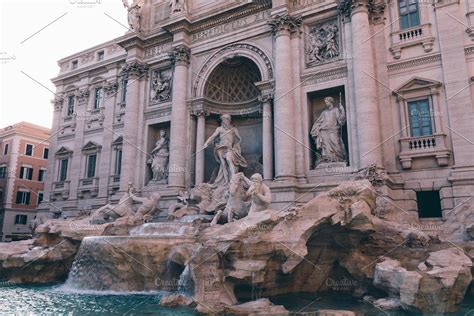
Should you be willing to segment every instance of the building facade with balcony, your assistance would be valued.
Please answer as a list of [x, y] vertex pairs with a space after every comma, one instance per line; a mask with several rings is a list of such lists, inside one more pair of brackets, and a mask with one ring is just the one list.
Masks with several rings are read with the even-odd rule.
[[47, 170], [47, 163], [49, 155], [49, 145], [50, 129], [25, 122], [21, 122], [10, 126], [0, 129], [0, 223], [1, 241], [12, 241], [31, 237], [30, 222], [36, 217], [36, 207], [44, 200], [44, 183]]
[[[220, 124], [220, 115], [229, 113], [242, 138], [241, 149], [247, 164], [244, 173], [260, 172], [272, 190], [274, 209], [301, 203], [342, 181], [352, 179], [361, 169], [373, 165], [386, 176], [384, 188], [379, 193], [388, 206], [394, 219], [408, 222], [429, 219], [445, 222], [469, 206], [474, 193], [474, 109], [473, 105], [474, 45], [472, 34], [472, 5], [467, 1], [441, 1], [401, 0], [386, 2], [373, 0], [317, 1], [309, 0], [215, 1], [201, 0], [175, 1], [144, 0], [133, 2], [139, 5], [139, 18], [130, 11], [130, 30], [120, 37], [65, 58], [59, 61], [60, 73], [53, 81], [57, 89], [54, 110], [52, 150], [48, 165], [50, 171], [45, 190], [46, 196], [69, 217], [81, 210], [90, 210], [117, 199], [131, 181], [144, 194], [158, 190], [163, 196], [160, 206], [164, 209], [175, 200], [178, 192], [212, 180], [218, 166], [211, 148], [203, 149], [204, 142]], [[343, 144], [339, 158], [326, 160], [312, 128], [323, 115], [327, 96], [343, 109], [344, 116], [336, 133]], [[169, 156], [166, 179], [155, 179], [150, 163], [154, 146], [163, 130], [169, 141]], [[46, 212], [52, 208], [45, 204], [41, 211]]]

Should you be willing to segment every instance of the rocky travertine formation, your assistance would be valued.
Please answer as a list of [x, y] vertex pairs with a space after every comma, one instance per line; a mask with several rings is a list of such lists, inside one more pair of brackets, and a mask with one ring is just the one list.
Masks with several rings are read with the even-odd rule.
[[[472, 279], [472, 241], [459, 246], [431, 237], [409, 225], [405, 225], [383, 220], [373, 215], [376, 205], [376, 195], [369, 180], [346, 182], [336, 188], [321, 194], [301, 207], [255, 212], [242, 219], [225, 224], [206, 228], [206, 223], [197, 228], [192, 225], [182, 231], [174, 223], [147, 224], [146, 229], [133, 230], [133, 236], [91, 237], [84, 239], [73, 266], [67, 285], [77, 288], [127, 291], [160, 289], [180, 292], [182, 294], [163, 298], [163, 304], [192, 306], [204, 313], [228, 312], [246, 314], [251, 307], [262, 313], [288, 313], [283, 307], [273, 305], [268, 299], [281, 294], [330, 291], [342, 285], [355, 297], [371, 295], [373, 304], [384, 309], [403, 309], [433, 313], [453, 312], [464, 295]], [[46, 223], [38, 229], [37, 240], [1, 245], [0, 250], [1, 273], [8, 279], [20, 282], [51, 281], [64, 278], [80, 242], [87, 234], [129, 234], [130, 227], [116, 227], [112, 223], [78, 229], [78, 222], [57, 222]], [[252, 293], [258, 293], [258, 301]], [[163, 229], [170, 225], [173, 229]]]

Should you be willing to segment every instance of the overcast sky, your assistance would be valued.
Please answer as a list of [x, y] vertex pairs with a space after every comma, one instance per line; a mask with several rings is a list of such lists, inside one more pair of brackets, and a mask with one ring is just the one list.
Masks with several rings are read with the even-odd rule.
[[[53, 108], [50, 102], [54, 95], [55, 89], [50, 79], [56, 76], [59, 72], [57, 60], [122, 35], [128, 30], [122, 25], [127, 25], [127, 14], [121, 0], [0, 0], [0, 128], [22, 121], [26, 121], [51, 128]], [[119, 22], [114, 21], [111, 17]]]

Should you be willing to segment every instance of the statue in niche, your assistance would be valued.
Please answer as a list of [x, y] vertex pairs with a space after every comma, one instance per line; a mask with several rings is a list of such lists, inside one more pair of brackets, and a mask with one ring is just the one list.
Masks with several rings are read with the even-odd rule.
[[128, 0], [123, 0], [123, 4], [126, 9], [127, 7], [128, 15], [128, 22], [131, 30], [138, 32], [140, 31], [140, 23], [141, 15], [140, 11], [141, 7], [139, 4], [134, 1], [131, 5], [128, 4]]
[[346, 153], [344, 144], [342, 140], [341, 131], [341, 127], [345, 124], [346, 120], [345, 111], [340, 101], [338, 108], [334, 106], [334, 98], [330, 97], [326, 97], [324, 100], [327, 107], [320, 115], [313, 125], [310, 133], [315, 142], [318, 153], [318, 156], [316, 160], [316, 164], [334, 162], [346, 162]]
[[306, 52], [308, 56], [308, 61], [310, 64], [323, 62], [328, 61], [337, 57], [340, 55], [339, 40], [338, 35], [339, 29], [337, 25], [331, 23], [327, 23], [322, 25], [311, 28], [307, 37]]
[[150, 153], [151, 158], [147, 161], [151, 166], [152, 171], [153, 175], [153, 180], [158, 181], [165, 181], [168, 176], [168, 171], [167, 173], [169, 158], [169, 142], [165, 130], [160, 130], [160, 138], [156, 141], [154, 149]]
[[186, 13], [187, 11], [186, 0], [169, 0], [169, 4], [171, 8], [171, 14], [180, 13]]
[[213, 183], [214, 185], [228, 184], [233, 175], [237, 173], [239, 167], [247, 167], [246, 159], [242, 156], [240, 144], [242, 139], [237, 130], [231, 123], [231, 116], [227, 114], [221, 115], [221, 126], [217, 128], [213, 134], [208, 138], [204, 144], [204, 148], [207, 148], [211, 142], [216, 141], [214, 145], [214, 154], [217, 161], [220, 165], [218, 173]]
[[161, 73], [154, 72], [154, 78], [152, 81], [152, 101], [156, 101], [161, 102], [169, 101], [171, 98], [171, 77], [164, 78]]

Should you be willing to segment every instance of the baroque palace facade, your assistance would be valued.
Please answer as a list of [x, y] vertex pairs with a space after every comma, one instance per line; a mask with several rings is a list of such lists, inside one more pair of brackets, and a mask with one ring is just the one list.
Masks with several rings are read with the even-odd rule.
[[404, 0], [381, 2], [370, 0], [348, 0], [341, 2], [318, 0], [211, 1], [207, 0], [170, 1], [142, 0], [126, 6], [131, 29], [123, 36], [60, 60], [60, 74], [52, 80], [58, 89], [54, 104], [54, 118], [45, 194], [50, 200], [39, 207], [43, 213], [58, 208], [67, 216], [115, 201], [131, 182], [145, 195], [155, 191], [163, 193], [160, 208], [165, 209], [176, 200], [177, 193], [213, 179], [218, 165], [211, 147], [205, 148], [206, 141], [221, 123], [221, 114], [229, 114], [242, 139], [241, 152], [246, 161], [245, 175], [260, 172], [272, 191], [274, 207], [278, 209], [307, 201], [318, 193], [354, 176], [362, 168], [375, 164], [387, 179], [380, 192], [387, 204], [400, 213], [399, 219], [437, 218], [447, 220], [458, 206], [468, 203], [474, 192], [474, 118], [473, 97], [474, 55], [473, 28], [474, 10], [470, 2], [461, 0], [424, 1]]

